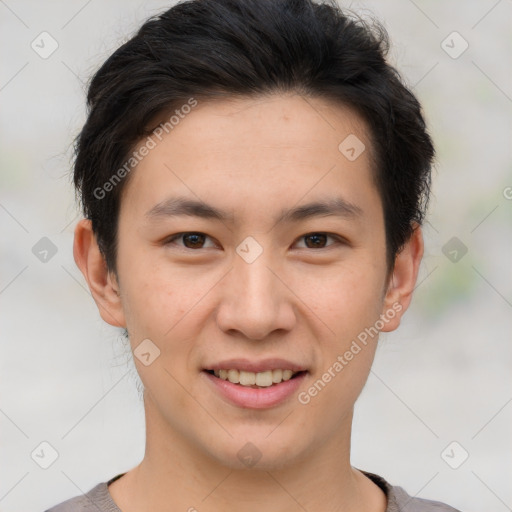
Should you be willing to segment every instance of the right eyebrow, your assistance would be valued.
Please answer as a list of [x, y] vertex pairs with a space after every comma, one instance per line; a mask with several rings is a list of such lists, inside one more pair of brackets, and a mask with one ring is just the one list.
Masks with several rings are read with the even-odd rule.
[[206, 219], [210, 219], [233, 222], [234, 218], [232, 214], [200, 201], [190, 199], [183, 197], [172, 197], [162, 201], [154, 206], [146, 212], [145, 217], [150, 218], [184, 216], [192, 216]]

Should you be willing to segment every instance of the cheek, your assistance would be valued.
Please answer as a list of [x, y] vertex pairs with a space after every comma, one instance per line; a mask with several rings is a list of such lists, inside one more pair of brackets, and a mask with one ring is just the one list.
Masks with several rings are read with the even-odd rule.
[[301, 277], [296, 280], [296, 289], [300, 286], [300, 297], [304, 297], [304, 301], [318, 316], [322, 320], [338, 335], [339, 339], [345, 339], [349, 335], [357, 334], [357, 331], [375, 323], [378, 318], [382, 308], [382, 277], [380, 269], [370, 264], [346, 263], [335, 268], [304, 272]]
[[[208, 291], [213, 289], [223, 274], [199, 269], [189, 269], [148, 258], [146, 263], [145, 257], [133, 256], [123, 269], [126, 276], [123, 285], [123, 304], [132, 350], [136, 349], [142, 340], [149, 339], [156, 344], [160, 352], [158, 363], [165, 366], [177, 378], [197, 369], [193, 365], [196, 359], [191, 355], [195, 348], [194, 341], [198, 339], [204, 326], [204, 319], [209, 313], [204, 309], [208, 304]], [[143, 382], [147, 372], [147, 368], [137, 363], [140, 375]]]
[[132, 250], [120, 244], [118, 264], [121, 280], [123, 296], [123, 305], [128, 325], [141, 336], [147, 337], [150, 333], [154, 336], [160, 337], [171, 328], [191, 308], [189, 304], [195, 295], [194, 289], [197, 285], [195, 279], [186, 279], [187, 272], [180, 272], [179, 267], [174, 267], [160, 258], [155, 257], [155, 249], [139, 248]]
[[157, 268], [150, 272], [144, 273], [143, 279], [133, 280], [127, 291], [126, 307], [127, 311], [127, 324], [132, 327], [133, 332], [137, 332], [140, 336], [149, 337], [153, 336], [157, 339], [172, 339], [185, 318], [193, 312], [194, 305], [201, 299], [200, 287], [176, 275], [171, 279], [166, 278]]
[[299, 398], [300, 403], [307, 405], [309, 411], [315, 410], [317, 415], [323, 417], [324, 426], [327, 430], [343, 423], [345, 417], [351, 410], [366, 382], [374, 359], [378, 338], [378, 333], [375, 326], [380, 314], [382, 306], [380, 276], [378, 272], [373, 273], [368, 265], [365, 272], [353, 268], [349, 271], [347, 267], [329, 280], [324, 282], [323, 290], [307, 296], [314, 304], [318, 315], [334, 334], [322, 337], [317, 344], [319, 355], [311, 383]]
[[[144, 268], [141, 264], [137, 269], [132, 268], [124, 290], [127, 327], [130, 335], [130, 341], [137, 370], [145, 388], [152, 394], [154, 400], [162, 407], [171, 405], [174, 410], [184, 410], [193, 405], [188, 402], [180, 383], [187, 382], [191, 372], [196, 371], [191, 354], [195, 347], [191, 341], [198, 337], [200, 325], [195, 314], [200, 308], [200, 300], [205, 292], [199, 284], [194, 284], [195, 280], [186, 279], [183, 272], [171, 272], [155, 265]], [[154, 349], [158, 355], [149, 365], [145, 365], [142, 359], [138, 359], [139, 346], [147, 338], [158, 348]], [[165, 389], [165, 393], [158, 392]]]

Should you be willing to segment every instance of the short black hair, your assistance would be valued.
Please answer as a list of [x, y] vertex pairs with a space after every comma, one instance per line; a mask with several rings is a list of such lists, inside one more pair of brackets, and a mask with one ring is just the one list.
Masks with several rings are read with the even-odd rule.
[[244, 97], [290, 92], [330, 100], [350, 107], [363, 118], [368, 128], [374, 159], [374, 176], [383, 205], [385, 225], [388, 268], [392, 267], [396, 255], [413, 232], [414, 224], [423, 222], [429, 198], [434, 147], [427, 130], [419, 102], [403, 81], [395, 68], [385, 60], [389, 50], [389, 38], [382, 24], [373, 19], [369, 21], [341, 8], [332, 0], [320, 3], [309, 0], [189, 0], [178, 3], [163, 13], [149, 18], [134, 36], [116, 50], [92, 77], [87, 94], [88, 117], [75, 142], [74, 183], [85, 217], [90, 220], [108, 269], [116, 273], [117, 231], [121, 194], [131, 174], [123, 171], [123, 179], [111, 184], [115, 171], [124, 167], [136, 145], [152, 131], [151, 120], [191, 101]]

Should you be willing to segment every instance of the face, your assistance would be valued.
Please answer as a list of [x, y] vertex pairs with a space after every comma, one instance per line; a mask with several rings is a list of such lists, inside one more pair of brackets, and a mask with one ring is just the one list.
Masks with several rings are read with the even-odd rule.
[[[369, 374], [380, 330], [394, 330], [404, 309], [387, 280], [385, 231], [382, 205], [370, 168], [370, 139], [360, 118], [347, 108], [319, 99], [277, 95], [268, 97], [200, 103], [138, 163], [122, 195], [118, 232], [117, 287], [121, 299], [108, 305], [113, 315], [104, 316], [106, 321], [127, 327], [133, 351], [146, 354], [134, 360], [144, 387], [148, 427], [193, 448], [197, 454], [231, 467], [243, 467], [248, 457], [259, 458], [259, 467], [273, 468], [293, 462], [340, 441], [350, 429], [353, 406]], [[357, 158], [341, 144], [348, 136], [366, 148]]]

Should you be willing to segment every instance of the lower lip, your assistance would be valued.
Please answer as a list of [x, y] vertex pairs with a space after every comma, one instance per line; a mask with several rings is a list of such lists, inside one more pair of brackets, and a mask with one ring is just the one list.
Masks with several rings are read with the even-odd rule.
[[306, 371], [296, 377], [268, 387], [257, 388], [253, 388], [235, 384], [217, 377], [205, 371], [201, 372], [206, 376], [219, 393], [230, 402], [238, 407], [256, 409], [263, 409], [272, 407], [281, 404], [296, 392], [306, 375]]

